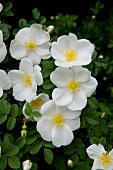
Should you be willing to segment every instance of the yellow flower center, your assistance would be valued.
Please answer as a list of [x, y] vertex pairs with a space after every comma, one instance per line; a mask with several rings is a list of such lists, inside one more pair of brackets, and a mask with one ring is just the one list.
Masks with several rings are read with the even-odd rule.
[[42, 98], [38, 97], [40, 98], [35, 99], [37, 100], [32, 100], [30, 103], [31, 106], [35, 109], [37, 109], [41, 107], [42, 105]]
[[64, 122], [64, 117], [59, 113], [58, 113], [52, 118], [54, 119], [52, 119], [54, 124], [57, 126], [62, 126]]
[[67, 85], [67, 89], [71, 92], [79, 91], [80, 89], [80, 83], [79, 82], [74, 80], [70, 80]]
[[36, 48], [36, 42], [32, 40], [31, 40], [27, 42], [26, 43], [26, 48], [31, 51], [34, 51]]
[[78, 54], [74, 49], [70, 49], [72, 50], [65, 50], [65, 56], [68, 62], [75, 61], [76, 57]]
[[22, 81], [25, 86], [28, 86], [32, 84], [32, 77], [28, 74], [27, 74], [22, 77]]
[[99, 158], [99, 162], [103, 165], [104, 165], [105, 168], [108, 168], [111, 164], [113, 162], [113, 158], [111, 157], [110, 156], [108, 153], [103, 153], [103, 155]]

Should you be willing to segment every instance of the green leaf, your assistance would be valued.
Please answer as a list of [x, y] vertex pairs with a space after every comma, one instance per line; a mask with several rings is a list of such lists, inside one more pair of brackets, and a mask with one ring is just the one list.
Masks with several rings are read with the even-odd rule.
[[50, 149], [46, 148], [44, 148], [44, 157], [45, 161], [49, 164], [51, 164], [53, 160], [53, 153]]
[[32, 154], [37, 154], [35, 153], [39, 152], [40, 148], [41, 150], [42, 144], [40, 141], [38, 141], [36, 142], [31, 145], [30, 152]]
[[0, 159], [0, 168], [1, 170], [6, 169], [7, 161], [7, 157], [4, 155], [2, 155]]
[[14, 16], [14, 13], [11, 11], [4, 11], [2, 14], [2, 15], [7, 16]]
[[71, 157], [71, 159], [74, 163], [74, 165], [75, 167], [78, 163], [79, 162], [79, 158], [77, 154], [73, 154]]
[[19, 22], [19, 27], [22, 28], [26, 27], [27, 25], [27, 21], [24, 19], [20, 19]]
[[39, 20], [40, 14], [40, 13], [38, 9], [36, 8], [32, 10], [33, 17], [37, 20], [38, 18]]
[[92, 57], [92, 61], [93, 60], [96, 58], [97, 54], [98, 53], [94, 50]]
[[9, 142], [7, 141], [3, 141], [0, 145], [2, 149], [2, 152], [4, 152], [7, 148], [9, 144]]
[[20, 167], [20, 162], [18, 158], [19, 157], [13, 156], [8, 159], [8, 163], [11, 168], [16, 169]]
[[41, 115], [41, 113], [37, 111], [32, 111], [31, 116], [34, 117], [40, 117]]
[[46, 78], [50, 76], [48, 75], [50, 75], [52, 71], [50, 69], [46, 68], [43, 70], [42, 71], [43, 78]]
[[43, 84], [44, 85], [42, 85], [44, 89], [52, 89], [54, 87], [54, 83], [53, 85], [52, 82], [50, 80], [46, 80]]
[[0, 118], [0, 124], [4, 123], [6, 121], [7, 117], [7, 115], [2, 115], [1, 113]]
[[106, 138], [105, 137], [101, 137], [100, 140], [100, 142], [98, 142], [104, 146], [106, 145]]
[[75, 145], [73, 144], [70, 145], [65, 147], [64, 150], [64, 154], [67, 155], [72, 155], [75, 151]]
[[12, 2], [6, 2], [4, 5], [4, 11], [7, 11], [11, 9], [12, 7]]
[[16, 118], [12, 117], [9, 117], [8, 121], [7, 122], [7, 128], [8, 130], [12, 130], [15, 126], [16, 122]]
[[43, 141], [43, 146], [44, 146], [48, 148], [55, 148], [55, 147], [51, 142]]
[[13, 136], [9, 133], [7, 133], [6, 135], [5, 133], [4, 140], [4, 141], [8, 141], [8, 143], [13, 143], [14, 141], [14, 140]]
[[99, 143], [99, 139], [96, 137], [91, 137], [90, 139], [90, 143], [93, 144], [98, 144]]
[[26, 140], [26, 144], [30, 145], [31, 144], [37, 140], [38, 136], [36, 135], [32, 135], [34, 136], [30, 135], [28, 136], [27, 134]]
[[17, 145], [20, 150], [24, 145], [25, 143], [25, 138], [24, 137], [20, 137], [15, 141], [15, 145]]
[[92, 97], [91, 96], [88, 100], [89, 105], [94, 108], [98, 108], [99, 106], [99, 104], [97, 100], [95, 99], [97, 98]]
[[41, 19], [40, 24], [44, 24], [46, 22], [46, 18], [43, 16], [41, 16], [40, 19], [40, 21]]
[[18, 105], [17, 104], [13, 104], [11, 107], [11, 115], [12, 117], [16, 117], [18, 114]]
[[76, 138], [75, 141], [75, 146], [79, 148], [85, 148], [85, 146], [81, 139], [80, 138]]
[[1, 101], [0, 99], [0, 111], [4, 114], [9, 114], [10, 110], [10, 106], [7, 101], [2, 99]]
[[78, 155], [80, 158], [81, 159], [82, 159], [86, 158], [85, 151], [84, 150], [80, 148], [76, 148], [76, 151]]
[[36, 163], [32, 162], [32, 165], [31, 170], [37, 170], [38, 169], [38, 165]]
[[7, 148], [4, 153], [5, 153], [6, 156], [12, 156], [16, 154], [17, 152], [18, 154], [19, 148], [17, 146], [10, 144], [9, 144]]
[[26, 103], [25, 112], [27, 116], [30, 116], [33, 109], [31, 105], [28, 103]]
[[109, 128], [113, 128], [113, 121], [109, 121], [107, 125]]

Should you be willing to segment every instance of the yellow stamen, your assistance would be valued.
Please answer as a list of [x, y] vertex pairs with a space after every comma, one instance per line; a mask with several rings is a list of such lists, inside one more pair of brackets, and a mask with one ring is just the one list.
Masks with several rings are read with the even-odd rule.
[[101, 157], [99, 157], [99, 162], [106, 168], [108, 168], [111, 164], [113, 162], [113, 158], [107, 153], [103, 153]]
[[70, 80], [67, 85], [67, 89], [71, 92], [79, 91], [80, 89], [80, 83], [79, 82], [74, 80]]
[[30, 103], [31, 106], [35, 109], [37, 109], [41, 107], [42, 105], [42, 98], [38, 97], [40, 98], [35, 99], [37, 100], [32, 100]]
[[32, 77], [28, 74], [27, 74], [22, 77], [22, 81], [25, 86], [28, 86], [32, 84]]
[[52, 119], [54, 124], [57, 126], [62, 126], [64, 122], [64, 117], [59, 113], [58, 113], [52, 118], [54, 119]]
[[73, 49], [69, 50], [65, 50], [65, 56], [68, 62], [75, 61], [76, 60], [76, 56], [79, 54]]
[[36, 42], [32, 40], [31, 40], [27, 42], [26, 43], [26, 48], [31, 51], [34, 51], [36, 48]]

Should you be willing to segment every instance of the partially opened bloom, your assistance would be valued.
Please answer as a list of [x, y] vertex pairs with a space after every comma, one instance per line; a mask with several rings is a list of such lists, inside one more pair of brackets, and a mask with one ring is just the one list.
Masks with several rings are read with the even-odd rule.
[[49, 100], [51, 101], [48, 101], [42, 106], [41, 111], [42, 116], [40, 117], [38, 122], [37, 123], [37, 130], [40, 134], [44, 140], [48, 141], [52, 141], [53, 145], [57, 147], [59, 147], [63, 145], [69, 145], [72, 141], [74, 137], [73, 132], [72, 132], [80, 127], [80, 119], [79, 117], [81, 113], [81, 111], [71, 111], [66, 108], [67, 107], [62, 107], [55, 104], [53, 100]]
[[8, 76], [5, 71], [0, 69], [0, 98], [3, 94], [3, 90], [7, 90], [11, 88], [11, 82]]
[[87, 69], [79, 66], [76, 66], [69, 69], [70, 68], [57, 67], [56, 70], [51, 73], [50, 78], [53, 83], [58, 87], [54, 89], [52, 95], [53, 99], [57, 105], [64, 106], [71, 110], [81, 110], [86, 106], [87, 102], [87, 97], [90, 97], [93, 93], [95, 90], [97, 86], [97, 82], [96, 79], [91, 76], [91, 72]]
[[25, 58], [23, 59], [22, 59], [20, 63], [19, 70], [12, 70], [8, 72], [8, 75], [11, 81], [13, 89], [13, 95], [16, 100], [22, 101], [27, 100], [32, 97], [35, 96], [36, 96], [37, 86], [37, 85], [39, 86], [43, 84], [43, 79], [41, 71], [41, 67], [37, 65], [36, 64], [33, 68], [33, 65], [30, 59], [26, 58]]
[[4, 42], [3, 41], [3, 34], [1, 30], [0, 31], [0, 63], [5, 59], [7, 52], [6, 46]]
[[[47, 94], [43, 93], [42, 93], [37, 96], [32, 97], [32, 99], [30, 99], [27, 103], [29, 103], [30, 104], [34, 111], [36, 111], [40, 112], [41, 108], [45, 102], [47, 102], [49, 100], [49, 96]], [[25, 103], [23, 109], [23, 113], [26, 119], [29, 119], [30, 116], [27, 116], [25, 112], [26, 107], [26, 103]], [[37, 121], [40, 119], [38, 117], [34, 117], [34, 120]]]
[[87, 153], [90, 158], [94, 160], [94, 161], [93, 165], [92, 170], [102, 169], [103, 170], [113, 170], [113, 148], [109, 153], [104, 149], [103, 145], [99, 144], [98, 145], [94, 144], [90, 146], [86, 149], [86, 151]]
[[12, 57], [18, 60], [22, 60], [21, 59], [26, 57], [31, 59], [34, 65], [35, 64], [40, 64], [41, 59], [47, 59], [51, 57], [51, 55], [49, 49], [52, 43], [48, 42], [50, 40], [50, 36], [48, 32], [47, 32], [42, 29], [42, 25], [38, 24], [32, 24], [30, 28], [28, 27], [22, 29], [18, 31], [18, 32], [15, 37], [15, 39], [11, 41], [10, 48], [10, 52]]
[[78, 40], [77, 39], [76, 35], [72, 33], [68, 34], [70, 35], [64, 35], [58, 38], [57, 42], [54, 42], [52, 43], [51, 52], [52, 57], [55, 59], [55, 64], [56, 66], [67, 67], [77, 66], [86, 65], [90, 63], [91, 62], [91, 58], [94, 51], [94, 46], [90, 41], [86, 39], [82, 39]]
[[28, 170], [32, 168], [32, 162], [29, 160], [25, 160], [27, 161], [23, 161], [23, 170]]

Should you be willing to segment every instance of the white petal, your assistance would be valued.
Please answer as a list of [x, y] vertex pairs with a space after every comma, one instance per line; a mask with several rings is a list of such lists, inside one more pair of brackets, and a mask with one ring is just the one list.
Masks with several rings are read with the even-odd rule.
[[67, 60], [63, 62], [61, 61], [55, 60], [55, 65], [61, 67], [69, 68], [73, 66], [74, 66], [73, 62], [68, 62]]
[[73, 99], [73, 94], [69, 92], [66, 88], [57, 88], [53, 90], [52, 97], [55, 103], [60, 106], [65, 106], [71, 103]]
[[29, 119], [30, 117], [31, 116], [27, 116], [25, 112], [26, 106], [26, 102], [23, 107], [22, 112], [26, 119]]
[[61, 51], [63, 53], [66, 51], [64, 50], [76, 49], [77, 45], [78, 44], [76, 35], [75, 35], [71, 33], [72, 34], [66, 35], [64, 35], [58, 38], [57, 43], [57, 44], [59, 51]]
[[76, 66], [74, 67], [71, 68], [71, 69], [74, 75], [74, 79], [79, 82], [85, 82], [89, 80], [91, 75], [91, 72], [87, 69], [82, 67]]
[[64, 124], [64, 125], [60, 127], [54, 126], [52, 130], [52, 142], [54, 146], [59, 147], [63, 145], [65, 146], [70, 144], [72, 141], [74, 137], [72, 131], [70, 127]]
[[3, 41], [3, 34], [1, 30], [0, 31], [0, 45]]
[[21, 78], [23, 75], [23, 73], [21, 71], [17, 70], [12, 70], [8, 72], [8, 75], [11, 81], [12, 85], [13, 86], [14, 86], [18, 83], [21, 83]]
[[37, 123], [37, 127], [36, 125], [37, 130], [40, 134], [43, 139], [47, 141], [52, 141], [52, 134], [53, 124], [50, 117], [46, 116], [42, 117], [41, 117]]
[[26, 27], [27, 28], [23, 28], [18, 31], [15, 37], [15, 39], [21, 41], [19, 42], [25, 43], [28, 39], [29, 41], [30, 35], [29, 37], [29, 32], [30, 28]]
[[66, 108], [64, 113], [63, 114], [66, 119], [74, 119], [78, 118], [81, 114], [81, 111], [80, 110], [72, 111]]
[[36, 95], [36, 91], [31, 88], [33, 87], [27, 86], [29, 87], [25, 87], [23, 84], [19, 83], [17, 84], [13, 87], [13, 95], [16, 100], [23, 101], [28, 99], [30, 95], [31, 96], [35, 96]]
[[33, 65], [30, 59], [26, 58], [23, 58], [20, 63], [19, 70], [20, 68], [20, 71], [26, 74], [32, 74], [33, 72]]
[[88, 81], [85, 83], [81, 83], [80, 86], [81, 90], [84, 91], [85, 95], [88, 97], [90, 97], [94, 92], [95, 91], [98, 84], [97, 80], [93, 77], [90, 77], [89, 81]]
[[73, 63], [73, 65], [78, 66], [82, 65], [86, 65], [90, 63], [91, 61], [91, 56], [92, 58], [91, 54], [87, 53], [81, 53], [77, 55], [76, 59]]
[[34, 67], [35, 80], [38, 86], [42, 85], [43, 84], [43, 80], [42, 73], [39, 71], [41, 70], [40, 66], [36, 65]]
[[33, 65], [35, 65], [38, 64], [36, 65], [40, 64], [41, 60], [41, 57], [35, 52], [37, 51], [29, 51], [27, 55], [28, 58], [32, 61]]
[[53, 58], [61, 62], [64, 61], [66, 61], [65, 55], [61, 52], [59, 50], [57, 46], [57, 42], [53, 42], [52, 45], [51, 50], [51, 54]]
[[109, 153], [109, 155], [113, 157], [113, 148]]
[[69, 79], [73, 79], [73, 76], [74, 78], [72, 71], [70, 69], [58, 67], [57, 66], [56, 70], [51, 73], [50, 78], [53, 83], [54, 84], [58, 87], [66, 87], [67, 83], [71, 80]]
[[10, 46], [10, 53], [12, 57], [18, 60], [22, 60], [21, 59], [27, 56], [27, 50], [26, 52], [25, 44], [18, 40], [12, 40]]
[[[91, 170], [98, 170], [99, 169], [103, 170], [107, 170], [109, 169], [104, 169], [104, 165], [103, 167], [98, 160], [99, 159], [95, 159], [93, 165], [93, 166]], [[111, 168], [110, 170], [112, 170]]]
[[80, 129], [80, 118], [78, 116], [78, 118], [71, 120], [73, 119], [69, 120], [69, 119], [64, 122], [70, 127], [72, 131], [77, 130], [79, 127]]
[[67, 107], [68, 109], [73, 111], [76, 110], [81, 110], [85, 107], [87, 103], [87, 99], [85, 94], [82, 90], [78, 90], [80, 91], [73, 93], [73, 99], [69, 105], [67, 105]]
[[0, 45], [0, 63], [5, 59], [7, 52], [7, 50], [4, 42], [1, 42]]
[[30, 28], [30, 36], [34, 38], [37, 42], [38, 45], [41, 45], [48, 42], [50, 40], [50, 36], [49, 33], [42, 29], [42, 25], [38, 24], [33, 24]]
[[0, 97], [2, 97], [3, 93], [3, 91], [0, 85]]
[[5, 71], [0, 69], [0, 85], [3, 90], [7, 90], [11, 88], [11, 82], [8, 76]]
[[104, 153], [105, 153], [105, 149], [104, 149], [103, 145], [99, 144], [100, 145], [93, 144], [89, 146], [86, 150], [86, 151], [88, 155], [91, 159], [96, 159], [101, 155]]
[[42, 57], [40, 58], [47, 59], [51, 57], [51, 54], [49, 50], [51, 45], [52, 44], [48, 42], [48, 43], [38, 46], [36, 53], [40, 56]]
[[51, 101], [47, 101], [41, 108], [41, 114], [45, 116], [48, 116], [53, 117], [56, 113], [56, 105], [53, 100], [49, 100]]
[[78, 40], [77, 52], [80, 53], [88, 53], [92, 55], [94, 51], [94, 46], [89, 40], [83, 39], [79, 39], [81, 40]]

